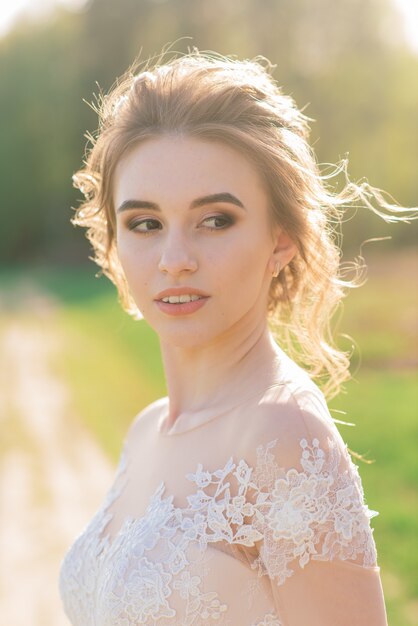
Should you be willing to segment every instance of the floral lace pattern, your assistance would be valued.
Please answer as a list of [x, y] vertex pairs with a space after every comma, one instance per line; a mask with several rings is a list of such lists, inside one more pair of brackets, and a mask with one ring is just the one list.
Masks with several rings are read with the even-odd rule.
[[[267, 574], [281, 584], [295, 571], [288, 568], [289, 563], [296, 559], [302, 568], [311, 560], [353, 559], [362, 556], [362, 565], [367, 567], [376, 565], [377, 556], [375, 544], [369, 522], [378, 512], [370, 510], [364, 502], [364, 494], [358, 469], [345, 452], [349, 470], [339, 471], [341, 454], [335, 441], [328, 439], [328, 455], [320, 448], [318, 439], [313, 439], [310, 446], [305, 438], [299, 442], [302, 449], [301, 465], [305, 471], [299, 472], [293, 468], [284, 473], [275, 462], [275, 457], [269, 451], [278, 441], [271, 442], [264, 448], [259, 446], [257, 467], [270, 467], [270, 480], [266, 483], [265, 472], [261, 478], [271, 494], [264, 503], [265, 492], [259, 492], [257, 500], [257, 514], [252, 527], [265, 531], [259, 556], [250, 567], [259, 568], [260, 574]], [[255, 476], [256, 484], [261, 477]]]
[[[310, 560], [355, 559], [360, 556], [365, 567], [376, 564], [376, 551], [369, 519], [379, 513], [369, 510], [364, 503], [364, 496], [357, 468], [350, 459], [345, 471], [339, 470], [342, 453], [336, 442], [328, 438], [325, 454], [317, 439], [302, 439], [300, 464], [303, 470], [280, 468], [272, 451], [278, 440], [257, 447], [257, 463], [253, 469], [242, 459], [235, 463], [232, 456], [222, 468], [210, 473], [199, 463], [195, 472], [185, 476], [195, 487], [187, 498], [188, 506], [183, 508], [173, 506], [173, 495], [164, 496], [165, 484], [161, 482], [152, 496], [145, 514], [139, 518], [127, 517], [111, 544], [107, 535], [101, 539], [102, 533], [112, 516], [107, 510], [125, 486], [117, 481], [126, 471], [126, 458], [122, 455], [115, 483], [98, 512], [67, 552], [61, 567], [60, 590], [66, 612], [73, 626], [133, 626], [139, 624], [166, 626], [202, 626], [209, 624], [220, 626], [234, 626], [229, 617], [229, 602], [225, 591], [206, 588], [206, 573], [216, 550], [209, 555], [208, 547], [219, 543], [248, 547], [258, 546], [257, 556], [248, 555], [249, 571], [256, 570], [257, 577], [268, 575], [275, 584], [282, 585], [298, 565], [303, 568]], [[251, 626], [282, 626], [272, 603], [271, 610], [260, 619], [251, 621]]]

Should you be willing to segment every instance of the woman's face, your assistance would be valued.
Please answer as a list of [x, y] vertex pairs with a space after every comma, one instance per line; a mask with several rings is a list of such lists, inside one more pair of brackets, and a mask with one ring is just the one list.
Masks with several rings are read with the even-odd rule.
[[[132, 295], [141, 313], [161, 339], [182, 347], [192, 347], [224, 340], [229, 332], [246, 332], [266, 318], [268, 292], [274, 263], [279, 257], [272, 255], [278, 240], [269, 227], [268, 213], [269, 209], [268, 198], [256, 169], [239, 152], [224, 144], [188, 137], [167, 135], [148, 140], [132, 148], [117, 165], [113, 189], [117, 231], [117, 252]], [[161, 303], [160, 292], [173, 289], [188, 295], [193, 288], [205, 295], [204, 299], [187, 305]], [[289, 246], [284, 253], [288, 255], [285, 262], [289, 260]]]

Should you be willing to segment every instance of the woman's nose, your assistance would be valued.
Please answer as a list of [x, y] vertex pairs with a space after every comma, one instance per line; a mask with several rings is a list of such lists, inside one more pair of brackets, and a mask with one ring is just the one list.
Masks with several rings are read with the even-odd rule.
[[192, 272], [196, 270], [198, 266], [196, 258], [191, 249], [191, 246], [187, 244], [186, 239], [187, 238], [172, 234], [174, 236], [167, 236], [164, 242], [158, 267], [160, 271], [175, 275], [179, 274], [184, 271]]

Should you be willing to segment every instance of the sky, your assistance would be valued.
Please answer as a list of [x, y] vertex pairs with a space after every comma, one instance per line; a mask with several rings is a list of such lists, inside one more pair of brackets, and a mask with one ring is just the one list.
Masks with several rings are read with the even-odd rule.
[[[82, 9], [88, 2], [88, 0], [0, 0], [0, 37], [7, 33], [13, 26], [14, 21], [23, 13], [28, 13], [38, 17], [47, 14], [56, 5], [60, 5], [75, 11]], [[403, 17], [406, 38], [412, 51], [418, 55], [418, 0], [391, 0], [398, 9]]]
[[14, 22], [19, 18], [22, 13], [26, 13], [35, 17], [45, 15], [53, 9], [55, 5], [60, 5], [71, 10], [79, 10], [86, 4], [88, 0], [0, 0], [0, 37], [7, 33], [13, 26]]
[[414, 52], [418, 55], [418, 4], [417, 0], [392, 0], [392, 1], [400, 11], [404, 19], [404, 24], [405, 32], [409, 45]]

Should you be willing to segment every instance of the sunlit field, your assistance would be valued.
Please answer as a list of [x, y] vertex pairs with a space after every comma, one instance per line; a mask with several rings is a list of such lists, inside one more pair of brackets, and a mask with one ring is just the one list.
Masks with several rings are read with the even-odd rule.
[[[352, 371], [355, 377], [345, 386], [345, 392], [329, 402], [331, 413], [336, 419], [355, 423], [356, 427], [339, 425], [339, 429], [349, 448], [373, 463], [369, 464], [355, 458], [361, 475], [368, 506], [380, 514], [372, 520], [387, 607], [389, 625], [394, 626], [413, 626], [418, 624], [418, 579], [416, 575], [418, 548], [418, 454], [418, 403], [417, 296], [413, 283], [418, 273], [418, 258], [414, 252], [390, 253], [385, 256], [367, 259], [369, 279], [365, 286], [351, 292], [346, 300], [338, 331], [352, 336], [355, 343]], [[14, 334], [35, 332], [56, 345], [51, 352], [50, 373], [66, 390], [69, 405], [68, 418], [75, 426], [91, 434], [113, 466], [117, 463], [123, 438], [132, 419], [148, 403], [166, 393], [157, 337], [144, 321], [133, 321], [120, 309], [114, 287], [105, 277], [95, 278], [96, 267], [92, 265], [86, 270], [31, 269], [3, 271], [0, 277], [0, 333], [4, 344], [12, 325]], [[19, 415], [17, 404], [4, 405], [5, 436], [1, 438], [0, 461], [13, 450], [34, 456], [33, 442]], [[341, 347], [348, 349], [352, 344], [346, 339], [341, 339]], [[46, 498], [40, 486], [36, 498]]]

